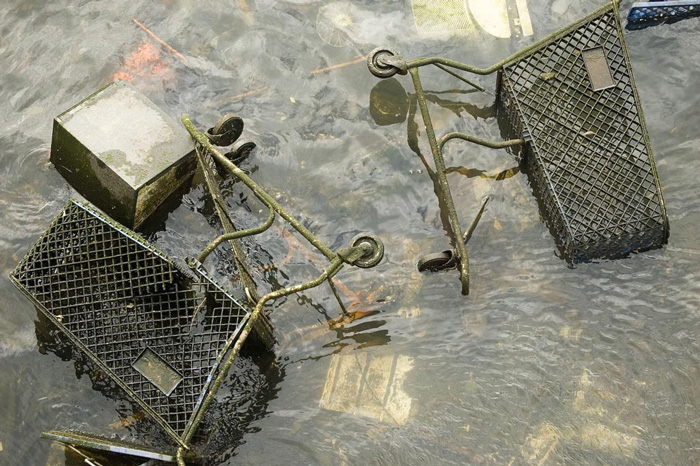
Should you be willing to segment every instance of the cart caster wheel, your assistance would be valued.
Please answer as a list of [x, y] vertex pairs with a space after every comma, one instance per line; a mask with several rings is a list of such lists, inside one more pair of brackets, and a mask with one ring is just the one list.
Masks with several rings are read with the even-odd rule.
[[240, 136], [243, 130], [244, 124], [242, 119], [232, 114], [227, 114], [218, 120], [215, 126], [207, 131], [207, 135], [212, 143], [218, 146], [228, 146], [234, 143]]
[[367, 65], [370, 72], [375, 76], [379, 78], [388, 78], [398, 74], [405, 75], [407, 72], [406, 63], [398, 52], [394, 49], [383, 47], [378, 47], [369, 54]]
[[252, 151], [256, 148], [256, 144], [253, 142], [244, 142], [246, 143], [237, 144], [228, 152], [225, 155], [231, 162], [237, 165], [247, 159], [251, 155]]
[[[246, 142], [242, 143], [236, 143], [231, 150], [223, 155], [236, 166], [247, 160], [257, 145], [253, 142]], [[217, 170], [220, 176], [225, 177], [229, 173], [222, 163], [217, 160], [215, 163]]]
[[371, 250], [354, 262], [353, 265], [362, 268], [371, 268], [380, 263], [384, 255], [384, 246], [381, 240], [377, 236], [369, 234], [361, 234], [352, 239], [351, 245], [353, 247], [357, 247], [367, 243], [371, 246]]
[[418, 272], [435, 272], [454, 268], [457, 264], [457, 256], [453, 250], [447, 250], [442, 252], [429, 254], [421, 257], [417, 264]]

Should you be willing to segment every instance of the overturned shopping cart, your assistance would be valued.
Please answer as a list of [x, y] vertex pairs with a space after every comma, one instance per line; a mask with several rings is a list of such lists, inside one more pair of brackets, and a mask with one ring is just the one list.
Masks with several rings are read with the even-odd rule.
[[[270, 301], [320, 285], [332, 278], [347, 264], [365, 268], [377, 265], [384, 255], [381, 241], [372, 235], [359, 235], [345, 248], [335, 252], [326, 246], [210, 142], [217, 137], [197, 131], [188, 118], [183, 117], [184, 124], [196, 142], [197, 156], [216, 202], [219, 194], [213, 183], [210, 162], [212, 158], [245, 184], [269, 210], [266, 221], [258, 227], [237, 231], [222, 218], [226, 232], [211, 242], [199, 256], [184, 265], [172, 260], [135, 233], [110, 219], [88, 205], [71, 200], [11, 274], [12, 281], [58, 329], [155, 421], [168, 435], [173, 445], [171, 449], [132, 444], [78, 432], [56, 431], [45, 433], [45, 437], [76, 446], [183, 464], [195, 455], [191, 447], [194, 435], [242, 346], [249, 337], [258, 338], [269, 346], [272, 342], [271, 330], [263, 308]], [[246, 299], [236, 299], [210, 276], [201, 264], [219, 244], [262, 233], [271, 226], [277, 214], [284, 219], [330, 261], [328, 267], [314, 280], [270, 292], [259, 298], [246, 284]], [[229, 117], [229, 127], [238, 121]]]
[[[368, 68], [375, 76], [383, 78], [410, 73], [433, 156], [440, 189], [438, 194], [446, 207], [453, 250], [426, 256], [418, 265], [430, 271], [458, 266], [464, 295], [469, 293], [468, 255], [465, 243], [470, 234], [463, 235], [447, 179], [442, 149], [449, 140], [460, 139], [494, 149], [506, 148], [523, 161], [540, 204], [540, 209], [562, 255], [572, 264], [602, 258], [615, 258], [664, 244], [668, 237], [668, 220], [644, 119], [633, 77], [618, 11], [619, 0], [614, 0], [594, 13], [488, 68], [480, 68], [439, 57], [422, 58], [406, 61], [394, 49], [382, 47], [374, 50], [368, 58]], [[427, 65], [433, 65], [480, 90], [484, 89], [455, 72], [459, 70], [481, 75], [497, 74], [497, 112], [507, 140], [496, 142], [461, 133], [450, 133], [440, 137], [435, 134], [418, 70]]]

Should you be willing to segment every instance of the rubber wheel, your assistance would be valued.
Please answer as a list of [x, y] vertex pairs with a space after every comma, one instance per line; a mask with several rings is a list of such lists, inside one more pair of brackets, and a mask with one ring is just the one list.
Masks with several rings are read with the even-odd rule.
[[[239, 165], [246, 161], [251, 155], [256, 146], [255, 142], [238, 142], [233, 145], [233, 147], [223, 155], [235, 165]], [[218, 174], [224, 178], [230, 174], [229, 170], [222, 163], [215, 159], [215, 164]]]
[[247, 159], [255, 148], [256, 148], [256, 144], [253, 142], [246, 142], [239, 145], [234, 146], [232, 150], [225, 154], [225, 155], [232, 163], [237, 164]]
[[371, 250], [367, 253], [355, 261], [353, 265], [362, 268], [370, 268], [375, 266], [380, 263], [384, 255], [384, 246], [381, 240], [377, 236], [369, 234], [361, 234], [352, 239], [351, 245], [353, 247], [357, 247], [365, 243], [371, 245]]
[[456, 256], [453, 250], [447, 250], [439, 253], [428, 254], [420, 258], [417, 264], [418, 272], [434, 272], [451, 269], [455, 267], [457, 263]]
[[217, 121], [216, 125], [207, 132], [210, 140], [213, 144], [220, 146], [228, 146], [234, 143], [241, 135], [244, 127], [244, 123], [242, 119], [232, 114], [226, 114]]
[[396, 50], [384, 47], [380, 47], [372, 51], [368, 58], [368, 62], [367, 63], [369, 71], [375, 76], [379, 78], [388, 78], [397, 74], [401, 70], [393, 66], [387, 66], [381, 63], [381, 58], [386, 57], [392, 57], [399, 56], [399, 54]]

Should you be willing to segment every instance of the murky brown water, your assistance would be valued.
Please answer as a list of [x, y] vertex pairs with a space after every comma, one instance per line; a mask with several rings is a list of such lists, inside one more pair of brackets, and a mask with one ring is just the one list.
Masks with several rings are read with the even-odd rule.
[[[0, 270], [4, 278], [69, 198], [76, 195], [48, 163], [52, 118], [116, 77], [128, 79], [174, 117], [187, 111], [200, 126], [212, 125], [221, 113], [234, 112], [246, 119], [246, 136], [260, 146], [247, 168], [322, 239], [337, 248], [361, 231], [377, 232], [386, 242], [386, 260], [373, 271], [344, 270], [338, 278], [359, 297], [353, 308], [374, 313], [339, 330], [328, 331], [324, 321], [340, 313], [326, 287], [273, 303], [273, 319], [279, 344], [273, 357], [243, 357], [222, 394], [229, 402], [225, 437], [231, 442], [211, 464], [533, 464], [696, 465], [700, 460], [700, 264], [700, 188], [697, 183], [700, 68], [697, 49], [700, 19], [626, 34], [672, 224], [668, 247], [618, 261], [587, 264], [571, 270], [555, 255], [554, 242], [538, 216], [537, 205], [521, 172], [497, 181], [492, 175], [515, 165], [506, 153], [457, 144], [447, 149], [448, 165], [467, 168], [451, 175], [452, 191], [465, 224], [486, 193], [492, 199], [471, 244], [472, 296], [461, 297], [456, 272], [420, 276], [414, 269], [420, 252], [443, 250], [447, 242], [433, 188], [420, 158], [408, 147], [406, 122], [385, 126], [370, 116], [368, 96], [377, 82], [360, 62], [324, 71], [317, 70], [353, 61], [379, 44], [391, 44], [409, 57], [438, 54], [485, 66], [597, 8], [601, 0], [530, 0], [534, 37], [504, 39], [486, 35], [418, 36], [417, 25], [426, 30], [424, 1], [344, 2], [245, 0], [222, 2], [181, 0], [48, 2], [5, 0], [0, 8]], [[133, 435], [139, 423], [126, 401], [114, 401], [93, 389], [95, 374], [65, 351], [56, 353], [34, 309], [5, 278], [0, 284], [0, 465], [66, 465], [65, 454], [39, 438], [41, 432], [59, 427]], [[436, 94], [430, 107], [439, 133], [459, 128], [484, 137], [501, 138], [490, 108], [494, 96], [470, 92], [446, 74], [423, 72], [426, 89], [462, 91]], [[216, 234], [202, 215], [212, 215], [204, 187], [196, 185], [153, 240], [173, 257], [193, 256]], [[314, 263], [302, 252], [288, 258], [289, 244], [273, 229], [253, 251], [259, 278], [285, 285], [315, 275]], [[229, 182], [223, 187], [240, 225], [256, 224], [241, 186]], [[154, 41], [134, 22], [134, 18], [168, 42], [183, 58]], [[357, 379], [361, 373], [392, 374], [385, 379]], [[419, 135], [419, 150], [427, 155], [425, 135]], [[477, 79], [492, 89], [494, 77]], [[262, 272], [272, 262], [278, 270]], [[410, 92], [409, 79], [399, 81]]]

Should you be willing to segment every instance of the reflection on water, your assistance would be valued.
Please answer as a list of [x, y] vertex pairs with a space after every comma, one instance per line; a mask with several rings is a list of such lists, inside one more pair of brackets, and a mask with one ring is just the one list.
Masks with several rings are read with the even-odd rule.
[[[428, 146], [406, 77], [379, 84], [367, 71], [362, 58], [377, 45], [390, 44], [407, 57], [435, 54], [486, 66], [602, 5], [602, 0], [527, 1], [535, 35], [502, 39], [481, 31], [478, 37], [462, 34], [418, 35], [415, 1], [236, 0], [230, 2], [163, 0], [123, 3], [7, 0], [0, 11], [0, 143], [0, 213], [0, 264], [5, 277], [74, 192], [48, 163], [52, 118], [116, 77], [129, 80], [173, 117], [187, 111], [201, 127], [211, 126], [222, 113], [235, 112], [245, 119], [247, 137], [259, 146], [245, 168], [325, 242], [339, 248], [360, 231], [374, 231], [384, 239], [387, 255], [377, 270], [343, 270], [336, 284], [345, 307], [358, 318], [340, 321], [330, 331], [327, 320], [341, 316], [339, 305], [327, 286], [270, 305], [278, 342], [274, 357], [251, 352], [240, 358], [202, 435], [211, 435], [212, 464], [599, 464], [603, 465], [697, 464], [700, 427], [699, 363], [700, 307], [697, 226], [700, 221], [700, 190], [696, 182], [698, 97], [689, 91], [698, 87], [697, 19], [626, 34], [671, 221], [669, 246], [618, 261], [587, 264], [571, 270], [558, 257], [525, 178], [508, 153], [456, 142], [444, 151], [459, 215], [467, 223], [486, 194], [491, 200], [471, 243], [472, 294], [463, 298], [453, 272], [419, 275], [414, 264], [422, 253], [446, 248], [445, 223], [436, 199]], [[6, 279], [0, 282], [0, 396], [0, 465], [71, 465], [70, 455], [38, 439], [43, 430], [70, 428], [155, 439], [147, 419], [126, 400], [97, 391], [105, 382], [74, 351], [51, 347], [52, 337], [31, 305]], [[346, 358], [412, 362], [400, 385], [411, 406], [403, 424], [360, 414], [361, 403], [340, 411], [320, 408], [330, 367]], [[437, 132], [463, 131], [493, 140], [501, 139], [492, 111], [493, 95], [472, 90], [436, 69], [422, 74]], [[325, 263], [279, 223], [256, 242], [244, 241], [258, 282], [272, 288], [313, 277]], [[183, 202], [149, 238], [173, 257], [194, 256], [219, 230], [200, 177]], [[237, 183], [227, 178], [222, 187], [235, 222], [243, 228], [260, 223], [262, 205]], [[226, 248], [212, 256], [210, 270], [224, 279], [232, 267]], [[390, 95], [387, 106], [374, 108], [379, 86]], [[493, 92], [495, 77], [478, 77], [475, 82]], [[134, 19], [170, 46], [158, 43]], [[350, 397], [357, 386], [336, 394]]]

